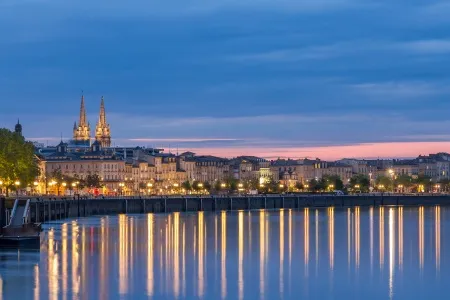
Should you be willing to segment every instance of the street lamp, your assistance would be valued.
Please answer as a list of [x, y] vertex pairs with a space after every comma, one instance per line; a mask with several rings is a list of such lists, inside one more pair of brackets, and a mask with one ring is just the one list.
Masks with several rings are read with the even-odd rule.
[[226, 186], [225, 182], [224, 184], [223, 182], [221, 185], [222, 188], [225, 188]]
[[15, 181], [15, 183], [14, 183], [16, 186], [16, 195], [18, 195], [18, 189], [20, 185], [20, 181]]
[[147, 187], [149, 187], [149, 188], [153, 186], [153, 184], [151, 183], [147, 183]]

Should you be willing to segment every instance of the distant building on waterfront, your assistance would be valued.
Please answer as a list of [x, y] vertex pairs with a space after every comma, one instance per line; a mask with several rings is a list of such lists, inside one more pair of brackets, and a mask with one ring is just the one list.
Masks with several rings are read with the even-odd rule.
[[[87, 121], [87, 117], [84, 98], [84, 94], [81, 99], [79, 118], [78, 125], [75, 121], [73, 129], [73, 139], [70, 146], [81, 147], [89, 147], [91, 142], [91, 133], [90, 122]], [[102, 147], [106, 148], [111, 146], [111, 135], [110, 126], [106, 120], [106, 114], [104, 100], [102, 96], [100, 107], [99, 118], [96, 125], [95, 134], [95, 141], [99, 142]]]

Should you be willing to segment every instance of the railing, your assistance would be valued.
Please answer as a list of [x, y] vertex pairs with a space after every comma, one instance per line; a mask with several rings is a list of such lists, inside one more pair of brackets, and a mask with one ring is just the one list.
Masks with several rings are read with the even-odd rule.
[[22, 217], [23, 223], [24, 224], [28, 224], [29, 222], [29, 217], [30, 203], [30, 199], [27, 199], [27, 200], [24, 212]]
[[12, 221], [12, 217], [14, 216], [18, 206], [19, 202], [19, 201], [17, 198], [14, 203], [14, 205], [10, 215], [8, 216], [7, 220], [9, 220], [8, 225], [9, 226], [10, 226]]

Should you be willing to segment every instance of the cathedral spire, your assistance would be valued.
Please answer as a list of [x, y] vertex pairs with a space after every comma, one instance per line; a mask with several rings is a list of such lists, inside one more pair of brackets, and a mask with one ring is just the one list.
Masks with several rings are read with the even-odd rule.
[[78, 124], [74, 123], [73, 135], [73, 139], [77, 144], [81, 144], [85, 145], [89, 144], [90, 138], [90, 126], [88, 122], [87, 121], [85, 105], [84, 100], [84, 96], [82, 93], [81, 100], [80, 111], [79, 122]]
[[106, 126], [106, 116], [104, 104], [104, 99], [102, 95], [101, 99], [100, 112], [99, 119], [99, 123], [104, 126], [105, 124]]
[[106, 120], [106, 115], [104, 101], [103, 95], [101, 99], [99, 118], [96, 128], [96, 133], [95, 137], [97, 142], [98, 141], [101, 145], [103, 147], [110, 147], [111, 145], [111, 140], [110, 127]]
[[86, 113], [84, 101], [84, 96], [83, 94], [81, 98], [80, 115], [79, 126], [86, 126]]

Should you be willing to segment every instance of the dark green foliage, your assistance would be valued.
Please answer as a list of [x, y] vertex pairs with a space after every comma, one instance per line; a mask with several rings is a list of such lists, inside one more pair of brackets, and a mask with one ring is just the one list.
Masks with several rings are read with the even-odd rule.
[[32, 143], [26, 141], [22, 136], [7, 129], [0, 129], [0, 178], [3, 182], [3, 186], [6, 188], [7, 192], [12, 189], [16, 189], [14, 183], [17, 181], [21, 182], [19, 188], [22, 188], [32, 183], [40, 173], [38, 165], [38, 160], [34, 152], [34, 147]]

